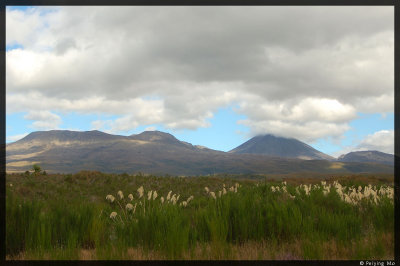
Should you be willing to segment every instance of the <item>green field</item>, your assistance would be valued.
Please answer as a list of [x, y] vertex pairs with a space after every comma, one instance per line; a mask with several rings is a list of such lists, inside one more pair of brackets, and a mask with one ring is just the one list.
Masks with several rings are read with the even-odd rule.
[[[121, 174], [109, 174], [84, 171], [71, 175], [43, 175], [9, 174], [6, 178], [6, 259], [81, 259], [86, 260], [131, 259], [135, 260], [150, 259], [260, 259], [264, 260], [321, 259], [394, 260], [394, 226], [393, 175], [340, 175], [323, 177], [314, 175], [238, 176], [225, 175], [202, 177], [162, 177]], [[141, 186], [144, 190], [142, 197], [138, 191]]]

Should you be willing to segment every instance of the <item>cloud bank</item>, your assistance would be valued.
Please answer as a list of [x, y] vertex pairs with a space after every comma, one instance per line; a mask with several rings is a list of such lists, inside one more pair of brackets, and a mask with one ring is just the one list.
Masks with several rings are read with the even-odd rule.
[[114, 133], [131, 130], [140, 125], [160, 124], [169, 129], [194, 129], [210, 126], [208, 121], [220, 107], [234, 106], [238, 114], [245, 115], [247, 119], [237, 122], [250, 127], [250, 135], [265, 133], [294, 137], [308, 142], [327, 137], [339, 138], [349, 127], [348, 123], [357, 116], [357, 112], [370, 113], [394, 112], [394, 7], [368, 7], [56, 7], [32, 8], [25, 12], [6, 9], [6, 45], [20, 44], [23, 48], [6, 51], [7, 113], [30, 111], [25, 119], [31, 119], [35, 128], [49, 128], [58, 126], [62, 121], [53, 112], [76, 112], [86, 114], [109, 114], [121, 116], [114, 120], [93, 122], [91, 127], [100, 129], [106, 126]]

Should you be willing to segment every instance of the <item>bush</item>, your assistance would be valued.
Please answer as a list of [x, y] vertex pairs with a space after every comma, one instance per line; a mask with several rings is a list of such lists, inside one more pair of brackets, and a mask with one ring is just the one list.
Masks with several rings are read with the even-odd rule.
[[32, 168], [34, 172], [35, 177], [36, 176], [40, 174], [41, 170], [41, 167], [39, 165], [35, 164], [32, 166]]

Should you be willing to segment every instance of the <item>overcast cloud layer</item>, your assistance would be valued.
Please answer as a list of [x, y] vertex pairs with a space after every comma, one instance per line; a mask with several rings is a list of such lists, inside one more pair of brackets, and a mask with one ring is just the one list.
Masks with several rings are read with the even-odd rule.
[[370, 113], [394, 112], [394, 7], [88, 7], [73, 7], [51, 8], [33, 8], [27, 12], [6, 10], [6, 45], [22, 44], [23, 48], [7, 51], [6, 58], [7, 113], [29, 111], [25, 118], [32, 120], [35, 128], [49, 128], [61, 124], [61, 118], [52, 112], [99, 113], [121, 115], [117, 120], [93, 121], [92, 128], [110, 127], [112, 132], [128, 131], [140, 125], [161, 124], [170, 129], [193, 129], [209, 126], [208, 120], [218, 108], [234, 105], [237, 113], [246, 115], [247, 119], [237, 122], [249, 126], [251, 135], [267, 133], [297, 138], [309, 142], [325, 137], [340, 138], [349, 128], [349, 122], [357, 117], [357, 112]]

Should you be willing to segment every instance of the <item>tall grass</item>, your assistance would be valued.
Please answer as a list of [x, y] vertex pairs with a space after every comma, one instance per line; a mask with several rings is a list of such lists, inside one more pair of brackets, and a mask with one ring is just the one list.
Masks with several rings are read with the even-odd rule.
[[[46, 251], [59, 249], [66, 251], [71, 251], [81, 248], [94, 248], [95, 246], [104, 244], [106, 236], [99, 232], [106, 232], [105, 224], [98, 220], [98, 205], [84, 203], [66, 206], [64, 202], [46, 202], [39, 200], [22, 200], [15, 197], [12, 192], [7, 191], [6, 206], [6, 254], [14, 255], [22, 251], [29, 251], [41, 257]], [[73, 254], [70, 252], [66, 256]]]
[[[301, 257], [305, 259], [322, 259], [326, 257], [328, 250], [323, 248], [323, 244], [332, 241], [351, 250], [350, 258], [368, 259], [385, 257], [394, 244], [377, 241], [373, 249], [362, 241], [375, 234], [394, 234], [394, 213], [393, 200], [383, 197], [378, 205], [366, 200], [355, 206], [342, 200], [333, 189], [325, 196], [321, 189], [314, 190], [308, 195], [302, 192], [292, 199], [285, 193], [271, 193], [271, 186], [277, 183], [265, 183], [258, 186], [249, 186], [240, 188], [237, 193], [229, 192], [215, 200], [203, 191], [201, 196], [196, 198], [186, 207], [170, 204], [162, 204], [158, 201], [146, 201], [146, 212], [138, 211], [132, 218], [110, 219], [110, 212], [117, 211], [122, 218], [124, 214], [117, 204], [111, 204], [103, 200], [98, 202], [78, 201], [64, 202], [60, 199], [38, 199], [26, 200], [18, 197], [13, 190], [7, 189], [6, 206], [6, 254], [12, 257], [22, 252], [34, 258], [69, 259], [79, 259], [79, 251], [83, 249], [95, 249], [99, 259], [119, 259], [125, 257], [129, 248], [143, 249], [143, 252], [159, 251], [166, 259], [179, 259], [194, 253], [199, 246], [212, 245], [215, 258], [230, 258], [231, 246], [241, 246], [251, 242], [266, 243], [277, 245], [284, 243], [301, 243]], [[295, 187], [288, 184], [287, 189], [291, 195], [295, 194]], [[358, 243], [359, 249], [354, 249], [354, 243]]]

